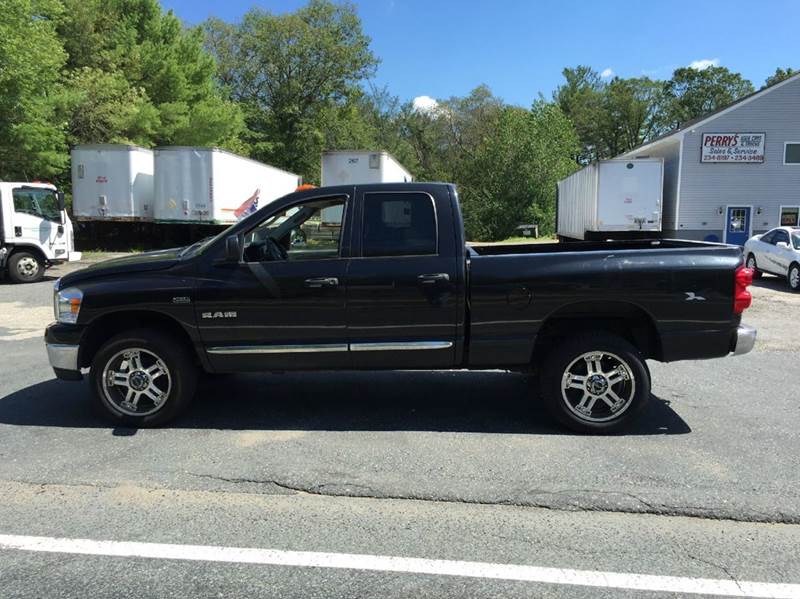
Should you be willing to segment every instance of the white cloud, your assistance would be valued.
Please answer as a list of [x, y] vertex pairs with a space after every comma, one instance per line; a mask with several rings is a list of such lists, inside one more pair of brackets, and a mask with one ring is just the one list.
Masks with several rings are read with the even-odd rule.
[[610, 68], [605, 68], [599, 75], [603, 78], [609, 78], [613, 76], [614, 75], [614, 71]]
[[438, 102], [433, 98], [427, 95], [424, 95], [413, 98], [413, 106], [416, 111], [421, 112], [431, 112], [435, 111], [438, 106]]
[[693, 61], [688, 65], [689, 68], [697, 70], [704, 70], [710, 67], [719, 65], [719, 58], [714, 58], [712, 59], [701, 59]]

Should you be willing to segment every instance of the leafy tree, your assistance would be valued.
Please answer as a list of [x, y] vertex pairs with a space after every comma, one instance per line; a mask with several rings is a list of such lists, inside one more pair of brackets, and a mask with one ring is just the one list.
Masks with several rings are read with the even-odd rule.
[[728, 105], [755, 90], [752, 83], [740, 75], [720, 66], [711, 66], [702, 70], [687, 67], [675, 70], [671, 79], [665, 83], [664, 90], [665, 98], [668, 103], [667, 114], [670, 123], [673, 127], [715, 111]]
[[581, 141], [581, 148], [575, 159], [582, 164], [600, 159], [614, 157], [639, 145], [648, 139], [661, 133], [665, 130], [663, 82], [655, 81], [645, 77], [625, 79], [617, 77], [606, 83], [596, 71], [585, 65], [563, 70], [565, 83], [558, 87], [554, 95], [554, 100], [574, 124]]
[[624, 79], [616, 77], [605, 86], [603, 94], [603, 112], [599, 124], [601, 157], [613, 157], [628, 151], [665, 131], [663, 84], [645, 77]]
[[96, 142], [149, 145], [157, 133], [160, 122], [159, 111], [152, 104], [143, 89], [132, 86], [120, 72], [112, 73], [91, 67], [82, 67], [68, 74], [65, 81], [66, 92], [62, 99], [61, 113], [68, 121], [68, 141], [71, 145]]
[[68, 54], [66, 80], [69, 92], [64, 110], [70, 121], [70, 143], [129, 141], [146, 145], [157, 144], [220, 145], [235, 149], [244, 148], [237, 138], [244, 127], [239, 107], [225, 99], [215, 80], [216, 66], [213, 57], [203, 47], [203, 33], [200, 29], [186, 30], [173, 12], [164, 13], [157, 0], [63, 0], [66, 9], [58, 20], [58, 30]]
[[370, 133], [371, 139], [370, 145], [361, 147], [369, 147], [388, 151], [413, 173], [419, 170], [413, 146], [406, 137], [405, 119], [414, 111], [411, 103], [403, 104], [398, 97], [391, 94], [387, 87], [377, 88], [370, 83], [367, 92], [361, 96], [358, 101], [360, 116]]
[[782, 69], [784, 68], [777, 68], [774, 74], [766, 79], [765, 84], [762, 88], [771, 86], [784, 80], [800, 72], [794, 69], [790, 68]]
[[342, 131], [331, 118], [352, 122], [352, 104], [361, 93], [359, 84], [373, 73], [378, 61], [369, 49], [370, 40], [363, 32], [354, 5], [334, 4], [328, 0], [311, 0], [308, 5], [293, 13], [277, 15], [258, 9], [250, 10], [238, 25], [230, 25], [213, 18], [205, 24], [206, 46], [216, 56], [219, 67], [219, 79], [234, 100], [243, 106], [252, 151], [255, 158], [298, 172], [310, 181], [318, 181], [320, 151], [326, 148], [326, 136], [332, 129]]
[[60, 4], [55, 0], [5, 0], [0, 21], [0, 124], [0, 179], [26, 179], [38, 177], [51, 177], [66, 167], [68, 159], [64, 138], [64, 126], [56, 117], [55, 109], [60, 99], [59, 71], [65, 62], [66, 55], [56, 33], [52, 18], [59, 14]]
[[562, 72], [566, 82], [557, 88], [553, 97], [563, 113], [569, 117], [573, 124], [581, 142], [581, 147], [575, 157], [578, 162], [585, 163], [607, 156], [606, 142], [603, 138], [603, 128], [606, 118], [604, 103], [605, 85], [598, 73], [588, 66], [580, 65], [573, 68], [565, 68]]
[[580, 144], [572, 124], [557, 105], [539, 101], [529, 110], [507, 106], [491, 117], [494, 122], [493, 130], [466, 160], [460, 180], [466, 230], [470, 239], [483, 240], [497, 240], [511, 235], [517, 225], [530, 221], [538, 223], [543, 234], [552, 233], [555, 213], [555, 186], [557, 181], [574, 171], [577, 167], [572, 157]]

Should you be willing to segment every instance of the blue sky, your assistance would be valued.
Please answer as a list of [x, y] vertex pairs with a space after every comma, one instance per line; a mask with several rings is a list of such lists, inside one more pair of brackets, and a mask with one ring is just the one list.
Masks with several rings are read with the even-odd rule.
[[[366, 33], [372, 38], [372, 50], [382, 61], [375, 79], [404, 100], [422, 96], [441, 98], [466, 94], [479, 83], [487, 83], [495, 94], [514, 104], [529, 105], [540, 93], [549, 98], [561, 79], [562, 68], [585, 63], [600, 71], [627, 77], [646, 75], [655, 78], [668, 78], [675, 68], [699, 61], [713, 61], [741, 73], [759, 87], [777, 66], [800, 68], [800, 0], [693, 0], [632, 1], [528, 0], [364, 0], [355, 2]], [[196, 24], [213, 15], [234, 22], [253, 5], [277, 13], [292, 11], [306, 3], [299, 0], [162, 0], [162, 4], [190, 24]]]

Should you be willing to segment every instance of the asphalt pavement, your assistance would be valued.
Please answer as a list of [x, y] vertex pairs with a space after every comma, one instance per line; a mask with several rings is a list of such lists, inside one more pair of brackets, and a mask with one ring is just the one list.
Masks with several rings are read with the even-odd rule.
[[189, 413], [165, 430], [114, 429], [90, 412], [87, 384], [56, 381], [49, 370], [41, 337], [43, 324], [51, 320], [52, 281], [22, 287], [0, 283], [0, 586], [8, 597], [141, 597], [586, 596], [681, 596], [692, 590], [727, 596], [800, 596], [800, 583], [800, 408], [790, 381], [799, 356], [792, 308], [797, 301], [777, 280], [767, 279], [757, 288], [752, 320], [768, 341], [747, 356], [710, 361], [651, 365], [654, 395], [650, 407], [630, 432], [610, 437], [578, 436], [557, 427], [530, 393], [524, 376], [497, 372], [306, 373], [208, 378]]

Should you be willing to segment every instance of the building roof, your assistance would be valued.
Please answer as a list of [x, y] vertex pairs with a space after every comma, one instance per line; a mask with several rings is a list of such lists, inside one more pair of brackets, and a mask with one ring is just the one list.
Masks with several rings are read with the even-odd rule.
[[712, 112], [681, 124], [678, 128], [648, 141], [620, 155], [620, 157], [626, 157], [639, 152], [644, 149], [673, 139], [677, 141], [678, 136], [682, 135], [686, 130], [697, 127], [713, 120], [741, 106], [757, 99], [793, 81], [800, 81], [800, 73], [796, 73], [782, 81], [761, 89], [745, 96], [724, 107]]

